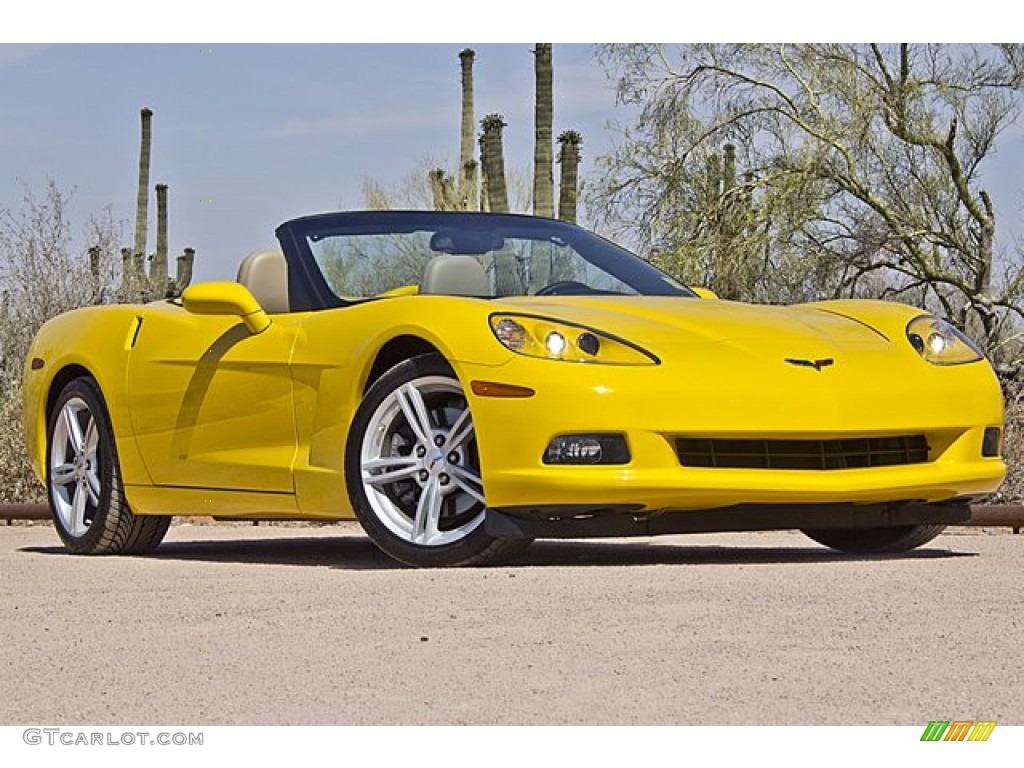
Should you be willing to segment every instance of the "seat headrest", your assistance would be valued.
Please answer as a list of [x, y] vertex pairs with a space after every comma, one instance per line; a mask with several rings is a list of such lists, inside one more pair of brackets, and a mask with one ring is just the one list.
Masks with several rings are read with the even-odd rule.
[[243, 261], [238, 270], [237, 281], [248, 289], [268, 314], [286, 313], [290, 311], [288, 288], [288, 271], [285, 256], [279, 248], [270, 248], [256, 251], [248, 255]]
[[491, 293], [489, 279], [482, 265], [472, 256], [448, 254], [434, 256], [427, 264], [420, 285], [420, 294], [431, 294], [465, 296], [485, 296]]

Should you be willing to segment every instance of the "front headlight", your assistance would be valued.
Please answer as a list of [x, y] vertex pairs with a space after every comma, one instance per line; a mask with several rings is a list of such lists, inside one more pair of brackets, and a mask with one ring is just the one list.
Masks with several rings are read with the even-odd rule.
[[954, 365], [978, 361], [983, 358], [983, 354], [976, 344], [949, 322], [933, 316], [926, 315], [915, 318], [907, 325], [906, 332], [908, 340], [918, 353], [928, 362], [938, 365]]
[[528, 356], [561, 361], [599, 363], [615, 365], [657, 365], [660, 361], [654, 355], [625, 340], [588, 327], [539, 316], [501, 313], [492, 315], [489, 320], [492, 331], [500, 343], [511, 351]]

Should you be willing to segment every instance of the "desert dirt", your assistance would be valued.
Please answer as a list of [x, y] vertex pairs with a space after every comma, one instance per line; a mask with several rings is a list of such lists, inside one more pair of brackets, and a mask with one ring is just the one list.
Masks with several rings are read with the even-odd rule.
[[173, 525], [164, 546], [147, 557], [83, 557], [66, 554], [53, 530], [45, 525], [0, 527], [0, 724], [677, 724], [886, 724], [919, 725], [935, 719], [997, 720], [1000, 724], [1024, 724], [1024, 683], [1020, 655], [1024, 629], [1024, 538], [1005, 529], [952, 529], [921, 550], [899, 556], [853, 557], [832, 553], [795, 532], [675, 536], [647, 539], [536, 543], [507, 567], [419, 571], [399, 566], [378, 552], [355, 525], [307, 526]]

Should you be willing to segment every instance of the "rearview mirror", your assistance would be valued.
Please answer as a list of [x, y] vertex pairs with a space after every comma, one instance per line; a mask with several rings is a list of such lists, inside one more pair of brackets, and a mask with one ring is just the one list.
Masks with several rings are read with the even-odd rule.
[[200, 283], [191, 286], [182, 293], [182, 305], [186, 311], [199, 315], [234, 315], [240, 317], [252, 334], [258, 334], [270, 327], [271, 319], [246, 287], [238, 283], [225, 281]]
[[454, 229], [440, 229], [432, 235], [429, 246], [432, 251], [436, 252], [459, 255], [481, 255], [501, 249], [504, 245], [504, 238], [496, 233], [485, 231], [464, 230]]

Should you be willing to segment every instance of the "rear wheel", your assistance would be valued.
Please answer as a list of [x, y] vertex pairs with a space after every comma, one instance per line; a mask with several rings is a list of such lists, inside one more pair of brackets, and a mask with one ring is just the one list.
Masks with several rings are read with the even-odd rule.
[[865, 528], [859, 529], [811, 529], [801, 531], [806, 535], [818, 543], [842, 552], [854, 554], [889, 553], [906, 552], [927, 543], [937, 537], [947, 526], [923, 524], [921, 525]]
[[69, 550], [81, 554], [143, 553], [154, 549], [164, 537], [172, 518], [163, 516], [136, 516], [130, 511], [124, 496], [115, 442], [108, 413], [98, 385], [92, 379], [83, 377], [72, 381], [60, 392], [48, 421], [48, 443], [47, 482], [50, 507], [57, 532]]
[[474, 427], [465, 393], [448, 364], [439, 355], [423, 355], [399, 364], [383, 375], [367, 392], [353, 420], [346, 447], [346, 484], [356, 515], [367, 534], [386, 554], [408, 565], [432, 567], [484, 564], [504, 559], [524, 548], [530, 541], [501, 539], [488, 536], [483, 525], [486, 508]]

